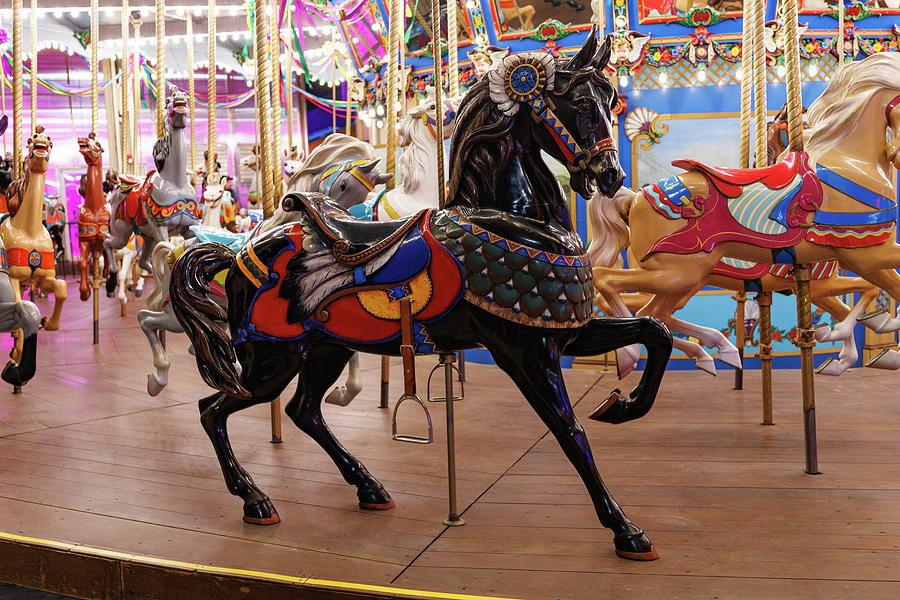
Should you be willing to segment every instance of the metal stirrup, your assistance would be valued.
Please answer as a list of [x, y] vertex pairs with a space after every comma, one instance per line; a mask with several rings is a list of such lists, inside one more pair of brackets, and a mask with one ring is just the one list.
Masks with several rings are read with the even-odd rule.
[[[433, 442], [433, 435], [432, 420], [426, 405], [416, 393], [415, 368], [415, 355], [411, 306], [412, 300], [408, 296], [400, 300], [401, 345], [400, 350], [403, 361], [404, 379], [404, 393], [395, 405], [392, 417], [392, 440], [422, 444], [429, 444]], [[427, 437], [397, 433], [397, 414], [399, 408], [405, 401], [414, 400], [423, 408], [427, 421]]]

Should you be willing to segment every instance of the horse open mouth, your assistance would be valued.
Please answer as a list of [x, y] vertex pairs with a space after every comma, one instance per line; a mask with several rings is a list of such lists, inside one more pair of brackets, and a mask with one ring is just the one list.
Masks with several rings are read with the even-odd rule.
[[46, 157], [49, 153], [49, 144], [41, 142], [33, 142], [33, 155], [41, 157]]
[[182, 99], [173, 99], [173, 109], [180, 112], [187, 110], [187, 104], [186, 100]]

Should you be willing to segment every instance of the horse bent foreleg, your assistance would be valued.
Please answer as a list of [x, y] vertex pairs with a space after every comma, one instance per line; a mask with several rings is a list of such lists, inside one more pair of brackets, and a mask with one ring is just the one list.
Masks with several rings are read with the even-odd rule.
[[324, 400], [327, 403], [342, 406], [347, 406], [359, 393], [362, 389], [362, 383], [360, 375], [359, 362], [359, 357], [358, 353], [354, 352], [348, 363], [348, 373], [347, 380], [344, 386], [338, 387], [332, 390]]
[[167, 384], [167, 376], [170, 365], [165, 348], [162, 344], [158, 334], [160, 330], [170, 331], [174, 333], [183, 333], [183, 329], [173, 314], [169, 314], [165, 312], [155, 312], [148, 310], [142, 310], [138, 312], [137, 318], [141, 328], [150, 343], [156, 373], [148, 374], [147, 391], [152, 396], [158, 395]]

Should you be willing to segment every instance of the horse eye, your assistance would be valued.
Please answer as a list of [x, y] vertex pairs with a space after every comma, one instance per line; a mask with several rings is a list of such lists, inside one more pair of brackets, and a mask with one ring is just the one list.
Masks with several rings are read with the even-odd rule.
[[346, 189], [346, 182], [341, 182], [340, 187], [341, 191], [345, 191]]

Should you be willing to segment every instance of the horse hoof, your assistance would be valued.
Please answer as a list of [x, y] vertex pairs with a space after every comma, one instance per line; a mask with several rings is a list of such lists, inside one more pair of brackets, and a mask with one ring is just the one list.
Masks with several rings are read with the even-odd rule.
[[141, 298], [143, 289], [135, 289], [133, 293], [134, 293], [135, 297], [139, 298], [140, 296]]
[[742, 369], [742, 364], [739, 352], [735, 347], [720, 350], [717, 357], [719, 361], [737, 369]]
[[825, 323], [823, 323], [813, 328], [814, 339], [818, 342], [822, 342], [835, 341], [843, 338], [839, 338], [837, 333]]
[[148, 394], [154, 397], [158, 395], [162, 390], [165, 386], [158, 382], [156, 378], [152, 375], [148, 375], [147, 388]]
[[900, 352], [892, 348], [884, 348], [869, 361], [863, 365], [866, 367], [890, 370], [895, 370], [900, 368]]
[[27, 381], [22, 378], [19, 372], [19, 365], [11, 360], [10, 360], [3, 369], [0, 375], [0, 379], [14, 386], [14, 388], [21, 388]]
[[268, 498], [245, 505], [243, 518], [244, 522], [259, 525], [272, 525], [280, 522], [280, 518], [275, 510], [274, 506]]
[[616, 554], [621, 557], [631, 560], [644, 561], [651, 561], [659, 558], [658, 554], [645, 534], [642, 531], [638, 533], [615, 538]]
[[91, 293], [89, 289], [81, 289], [80, 292], [80, 300], [84, 302], [90, 299]]
[[388, 510], [395, 507], [395, 503], [388, 493], [379, 485], [376, 487], [362, 489], [357, 492], [360, 508], [367, 510]]
[[712, 375], [716, 377], [717, 373], [715, 365], [715, 361], [710, 357], [706, 358], [696, 358], [696, 368]]
[[815, 371], [816, 374], [828, 376], [839, 376], [845, 372], [849, 367], [849, 365], [845, 365], [842, 361], [836, 360], [830, 356], [826, 361], [821, 364]]
[[367, 503], [360, 501], [359, 504], [360, 508], [366, 510], [389, 510], [395, 508], [395, 504], [393, 500], [389, 499], [388, 503]]

